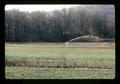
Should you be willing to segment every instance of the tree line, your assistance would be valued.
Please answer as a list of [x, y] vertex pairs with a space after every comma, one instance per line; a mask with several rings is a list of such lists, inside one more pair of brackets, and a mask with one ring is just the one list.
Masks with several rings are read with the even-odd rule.
[[97, 36], [101, 38], [115, 38], [115, 13], [114, 6], [109, 5], [107, 6], [99, 6], [101, 5], [95, 6], [89, 5], [85, 7], [77, 6], [79, 7], [72, 7], [68, 9], [62, 8], [64, 9], [59, 10], [55, 10], [50, 12], [40, 11], [30, 12], [32, 13], [20, 11], [16, 9], [10, 10], [5, 11], [5, 41], [8, 42], [64, 42], [76, 37], [86, 35], [93, 35]]

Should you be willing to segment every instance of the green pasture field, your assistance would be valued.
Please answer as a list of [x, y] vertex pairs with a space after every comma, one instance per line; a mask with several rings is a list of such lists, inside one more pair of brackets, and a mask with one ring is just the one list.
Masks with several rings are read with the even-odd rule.
[[[115, 50], [114, 43], [70, 43], [69, 46], [67, 46], [63, 43], [6, 43], [5, 46], [5, 77], [8, 79], [111, 79], [115, 78]], [[85, 47], [83, 46], [81, 45], [85, 45]]]

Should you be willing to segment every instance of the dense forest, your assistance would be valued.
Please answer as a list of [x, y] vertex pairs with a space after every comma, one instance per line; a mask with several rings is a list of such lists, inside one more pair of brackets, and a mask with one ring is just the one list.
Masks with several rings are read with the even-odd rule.
[[107, 38], [114, 39], [115, 37], [115, 11], [114, 6], [110, 5], [97, 5], [99, 6], [94, 5], [90, 5], [83, 7], [81, 6], [73, 7], [66, 9], [64, 8], [60, 10], [55, 10], [50, 12], [40, 11], [30, 12], [32, 13], [20, 11], [16, 9], [10, 10], [5, 11], [5, 41], [8, 42], [64, 42], [76, 37], [86, 35], [94, 35], [99, 37], [100, 38]]

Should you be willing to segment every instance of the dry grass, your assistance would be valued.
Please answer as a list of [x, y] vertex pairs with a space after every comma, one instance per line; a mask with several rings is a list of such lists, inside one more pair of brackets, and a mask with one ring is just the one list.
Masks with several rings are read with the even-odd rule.
[[[115, 52], [114, 43], [108, 45], [107, 43], [89, 43], [69, 43], [71, 44], [67, 47], [64, 46], [64, 43], [27, 43], [23, 44], [5, 44], [5, 77], [8, 79], [85, 79], [89, 78], [91, 79], [95, 79], [104, 78], [102, 79], [108, 78], [112, 78], [112, 80], [115, 76]], [[86, 68], [86, 70], [80, 69], [82, 68]], [[103, 45], [105, 47], [100, 47]]]
[[[17, 66], [32, 67], [36, 67], [55, 68], [76, 68], [74, 67], [81, 68], [85, 67], [92, 68], [114, 68], [115, 56], [115, 52], [113, 46], [111, 47], [109, 47], [107, 43], [103, 45], [103, 44], [100, 45], [100, 43], [92, 44], [91, 45], [88, 43], [84, 44], [76, 43], [69, 44], [71, 45], [68, 47], [63, 47], [57, 45], [63, 45], [61, 44], [50, 44], [46, 43], [46, 44], [11, 44], [7, 44], [6, 46], [6, 50], [5, 65], [8, 66]], [[102, 45], [105, 47], [101, 47]], [[97, 47], [99, 46], [102, 48]]]

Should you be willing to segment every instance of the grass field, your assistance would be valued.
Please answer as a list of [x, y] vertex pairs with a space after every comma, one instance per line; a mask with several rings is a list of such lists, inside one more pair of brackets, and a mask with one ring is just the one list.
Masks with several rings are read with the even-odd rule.
[[5, 46], [5, 66], [6, 64], [5, 71], [5, 77], [8, 79], [111, 79], [115, 78], [115, 50], [114, 43], [69, 43], [71, 44], [67, 47], [63, 44], [65, 43], [26, 43], [20, 44], [10, 43], [6, 43]]

